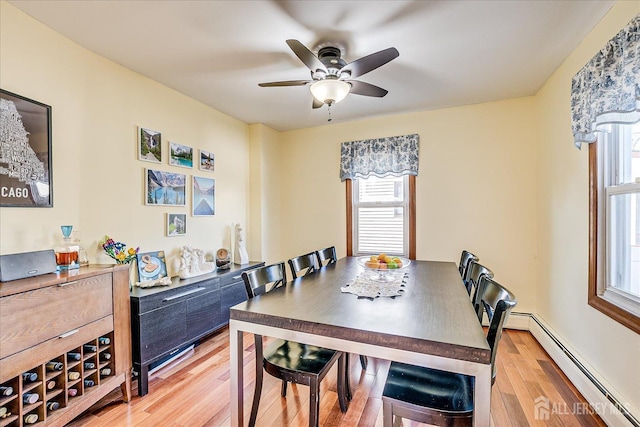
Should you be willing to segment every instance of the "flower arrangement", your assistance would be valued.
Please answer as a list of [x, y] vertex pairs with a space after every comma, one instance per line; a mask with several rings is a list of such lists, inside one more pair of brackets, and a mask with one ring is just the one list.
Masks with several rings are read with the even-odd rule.
[[139, 252], [139, 247], [135, 249], [131, 247], [127, 249], [125, 244], [121, 242], [116, 242], [111, 238], [107, 235], [106, 234], [102, 240], [99, 243], [107, 255], [114, 259], [119, 264], [127, 264], [136, 258], [136, 254]]

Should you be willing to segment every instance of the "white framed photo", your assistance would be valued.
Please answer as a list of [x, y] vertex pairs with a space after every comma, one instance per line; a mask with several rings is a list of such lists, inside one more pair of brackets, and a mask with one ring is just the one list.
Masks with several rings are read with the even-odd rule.
[[191, 147], [172, 142], [169, 142], [169, 164], [176, 166], [191, 168], [193, 167], [193, 148]]
[[209, 152], [204, 150], [200, 150], [200, 152], [199, 169], [205, 171], [213, 172], [215, 164], [214, 163], [214, 153]]
[[192, 189], [192, 208], [193, 216], [211, 216], [215, 215], [215, 179], [193, 176]]
[[139, 160], [157, 163], [161, 163], [162, 157], [161, 132], [156, 131], [141, 127], [138, 127], [138, 158]]
[[182, 236], [186, 235], [187, 227], [187, 214], [167, 213], [166, 216], [166, 233], [167, 237]]
[[145, 205], [152, 205], [186, 206], [186, 175], [173, 173], [150, 169], [145, 169]]

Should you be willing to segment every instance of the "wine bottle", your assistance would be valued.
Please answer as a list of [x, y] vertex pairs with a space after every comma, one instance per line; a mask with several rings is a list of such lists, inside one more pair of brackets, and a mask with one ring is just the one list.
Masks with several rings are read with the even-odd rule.
[[88, 344], [84, 344], [83, 347], [84, 351], [89, 352], [95, 352], [97, 351], [97, 347], [96, 345]]
[[35, 424], [38, 420], [38, 415], [34, 413], [33, 413], [26, 415], [24, 418], [24, 424]]
[[108, 337], [100, 337], [98, 340], [100, 345], [106, 345], [110, 344], [110, 338]]
[[71, 371], [69, 372], [68, 373], [68, 378], [71, 382], [72, 381], [76, 380], [80, 378], [80, 374], [79, 372]]
[[47, 390], [53, 390], [56, 386], [56, 382], [53, 380], [49, 380], [48, 382], [47, 380], [46, 386]]
[[95, 369], [95, 364], [91, 362], [85, 362], [84, 365], [84, 369], [86, 370], [90, 370]]
[[107, 352], [104, 352], [100, 353], [100, 358], [103, 360], [110, 360], [111, 358], [111, 354]]
[[60, 405], [58, 402], [54, 401], [49, 401], [46, 406], [49, 411], [53, 411], [59, 409]]
[[67, 359], [73, 361], [78, 361], [82, 359], [81, 353], [75, 352], [71, 352], [67, 353]]
[[55, 361], [51, 361], [47, 363], [46, 366], [47, 371], [53, 371], [51, 372], [60, 371], [63, 369], [63, 363], [61, 362]]
[[84, 382], [84, 386], [87, 387], [92, 387], [96, 384], [95, 383], [93, 380], [89, 379], [85, 379]]
[[100, 370], [101, 377], [102, 376], [107, 376], [111, 375], [111, 369], [107, 367]]
[[27, 404], [31, 404], [35, 403], [40, 399], [39, 394], [35, 393], [24, 393], [23, 396], [23, 403]]
[[35, 382], [37, 379], [38, 378], [36, 373], [34, 372], [24, 372], [22, 375], [23, 381], [28, 382]]
[[13, 394], [13, 388], [9, 386], [0, 386], [0, 395], [7, 396], [9, 396]]
[[68, 395], [68, 396], [72, 397], [76, 396], [78, 391], [74, 388], [70, 388], [67, 393]]

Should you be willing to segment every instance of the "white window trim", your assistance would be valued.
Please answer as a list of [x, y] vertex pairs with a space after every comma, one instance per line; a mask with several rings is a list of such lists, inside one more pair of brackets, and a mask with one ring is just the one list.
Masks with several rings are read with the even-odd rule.
[[358, 245], [359, 239], [358, 231], [359, 229], [359, 221], [358, 208], [377, 207], [403, 207], [403, 254], [389, 254], [392, 255], [397, 255], [409, 257], [409, 179], [409, 175], [403, 175], [403, 202], [359, 202], [359, 178], [354, 179], [352, 185], [352, 196], [353, 204], [352, 208], [353, 236], [353, 256], [371, 255], [371, 253], [365, 252], [361, 252]]

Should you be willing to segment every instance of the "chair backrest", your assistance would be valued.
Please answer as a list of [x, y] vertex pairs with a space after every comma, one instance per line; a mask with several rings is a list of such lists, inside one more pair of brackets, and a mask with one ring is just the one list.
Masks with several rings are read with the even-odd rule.
[[255, 296], [261, 295], [286, 284], [286, 270], [284, 261], [272, 265], [256, 268], [242, 273], [242, 278], [243, 278], [248, 299], [251, 299]]
[[330, 247], [316, 251], [317, 260], [318, 260], [319, 267], [323, 267], [323, 266], [335, 263], [337, 260], [337, 256], [335, 246]]
[[470, 262], [472, 261], [477, 262], [479, 261], [479, 258], [469, 251], [463, 250], [461, 254], [461, 257], [459, 263], [459, 271], [462, 278], [464, 279]]
[[492, 385], [495, 380], [496, 372], [496, 366], [495, 361], [498, 345], [502, 335], [502, 329], [512, 309], [518, 303], [513, 293], [487, 276], [483, 276], [480, 283], [481, 295], [480, 301], [487, 313], [490, 321], [489, 328], [487, 334], [487, 341], [491, 349], [492, 381]]
[[478, 285], [480, 281], [481, 277], [486, 276], [493, 279], [494, 274], [491, 270], [475, 261], [471, 261], [468, 267], [466, 276], [463, 280], [465, 286], [468, 294], [471, 296], [474, 305], [478, 303], [479, 294], [478, 291]]
[[315, 252], [312, 252], [307, 254], [299, 256], [293, 258], [288, 260], [288, 263], [290, 267], [293, 279], [295, 279], [298, 277], [298, 273], [306, 269], [303, 275], [309, 274], [314, 272], [318, 270], [317, 258]]

